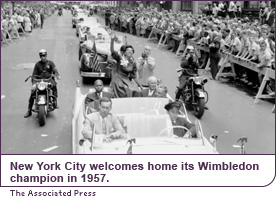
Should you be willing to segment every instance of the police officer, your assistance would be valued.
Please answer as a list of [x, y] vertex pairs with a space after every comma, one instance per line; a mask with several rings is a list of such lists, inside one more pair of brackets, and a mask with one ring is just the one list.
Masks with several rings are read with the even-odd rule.
[[[181, 107], [181, 105], [180, 103], [176, 101], [177, 102], [170, 102], [164, 106], [165, 109], [169, 115], [173, 126], [175, 126], [175, 128], [173, 130], [173, 134], [179, 137], [184, 137], [186, 133], [189, 132], [190, 133], [192, 138], [197, 138], [197, 132], [195, 124], [191, 122], [185, 117], [181, 116], [179, 111]], [[184, 130], [186, 129], [180, 128], [181, 127], [184, 127], [188, 129], [188, 131]], [[181, 126], [179, 128], [177, 128], [177, 126]]]
[[[55, 102], [53, 107], [57, 109], [58, 108], [57, 101], [57, 95], [58, 97], [57, 90], [57, 84], [54, 77], [55, 77], [59, 80], [60, 80], [60, 76], [55, 65], [53, 61], [47, 60], [47, 52], [44, 48], [39, 51], [39, 55], [41, 60], [36, 63], [34, 68], [32, 76], [35, 78], [42, 78], [46, 79], [50, 78], [51, 75], [54, 75], [50, 81], [48, 82], [51, 82], [53, 86], [52, 88], [53, 94], [56, 98]], [[26, 118], [32, 115], [32, 107], [34, 102], [35, 96], [35, 80], [32, 80], [33, 85], [32, 88], [31, 94], [29, 100], [28, 110], [24, 117], [25, 118]]]
[[198, 59], [195, 53], [194, 48], [193, 46], [187, 46], [187, 55], [181, 59], [181, 67], [184, 69], [180, 77], [179, 78], [179, 86], [178, 90], [176, 94], [176, 100], [178, 100], [179, 99], [182, 92], [182, 90], [185, 86], [188, 79], [190, 77], [197, 73], [198, 67], [199, 69], [199, 64]]

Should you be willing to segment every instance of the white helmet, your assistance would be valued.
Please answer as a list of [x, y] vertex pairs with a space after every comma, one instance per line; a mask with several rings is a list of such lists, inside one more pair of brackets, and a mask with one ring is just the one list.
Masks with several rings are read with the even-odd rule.
[[45, 55], [46, 56], [47, 55], [47, 51], [45, 49], [41, 49], [39, 52], [39, 56]]
[[188, 47], [187, 45], [187, 50], [194, 50], [194, 47], [189, 45]]

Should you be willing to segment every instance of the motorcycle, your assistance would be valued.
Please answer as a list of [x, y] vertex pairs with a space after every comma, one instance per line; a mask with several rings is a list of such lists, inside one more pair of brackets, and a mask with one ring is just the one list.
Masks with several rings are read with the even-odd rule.
[[35, 76], [30, 76], [24, 81], [27, 82], [31, 77], [35, 84], [35, 103], [34, 101], [35, 108], [31, 111], [38, 113], [38, 118], [40, 126], [44, 126], [46, 122], [46, 117], [48, 113], [55, 110], [54, 104], [56, 103], [56, 98], [53, 94], [53, 92], [51, 88], [53, 87], [53, 84], [50, 82], [53, 77], [53, 75], [50, 76], [50, 78], [40, 78], [39, 76], [33, 75]]
[[[183, 89], [179, 90], [177, 87], [176, 94], [180, 91], [181, 92], [180, 97], [183, 101], [187, 109], [193, 109], [195, 116], [200, 119], [203, 116], [205, 108], [205, 105], [208, 101], [208, 93], [204, 88], [204, 84], [206, 84], [208, 80], [201, 77], [196, 74], [190, 72], [190, 76], [187, 81]], [[189, 73], [190, 71], [186, 69], [182, 68], [176, 71], [179, 72], [184, 72]]]
[[62, 10], [59, 10], [58, 12], [58, 16], [62, 16], [63, 15]]
[[88, 15], [88, 17], [93, 16], [93, 10], [89, 10]]

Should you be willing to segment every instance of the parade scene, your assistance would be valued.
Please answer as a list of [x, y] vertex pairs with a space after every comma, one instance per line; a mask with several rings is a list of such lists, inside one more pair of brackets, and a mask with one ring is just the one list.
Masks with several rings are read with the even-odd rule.
[[1, 154], [275, 154], [275, 1], [17, 1], [1, 1]]

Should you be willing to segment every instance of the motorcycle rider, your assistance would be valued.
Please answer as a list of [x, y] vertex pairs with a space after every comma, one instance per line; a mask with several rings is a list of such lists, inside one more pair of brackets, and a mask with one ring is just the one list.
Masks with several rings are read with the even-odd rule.
[[187, 46], [187, 55], [181, 59], [181, 67], [186, 70], [183, 70], [181, 75], [179, 78], [179, 86], [176, 95], [176, 101], [179, 100], [180, 97], [184, 87], [185, 87], [188, 81], [189, 77], [190, 77], [197, 73], [199, 66], [199, 62], [194, 50], [194, 47], [192, 46]]
[[[53, 61], [47, 60], [47, 52], [44, 48], [39, 51], [39, 55], [41, 60], [36, 63], [34, 68], [32, 76], [35, 78], [49, 78], [53, 73], [54, 75], [49, 82], [52, 83], [53, 87], [52, 88], [53, 94], [56, 98], [55, 102], [52, 107], [58, 109], [57, 100], [58, 93], [57, 92], [57, 84], [54, 77], [55, 76], [58, 80], [60, 80], [60, 76], [56, 67]], [[29, 100], [28, 110], [24, 117], [25, 118], [26, 118], [32, 115], [32, 108], [35, 98], [35, 92], [36, 84], [35, 86], [35, 81], [33, 78], [32, 82], [33, 86], [32, 87], [31, 94]]]
[[59, 8], [58, 14], [60, 15], [58, 16], [62, 16], [63, 15], [62, 8]]

